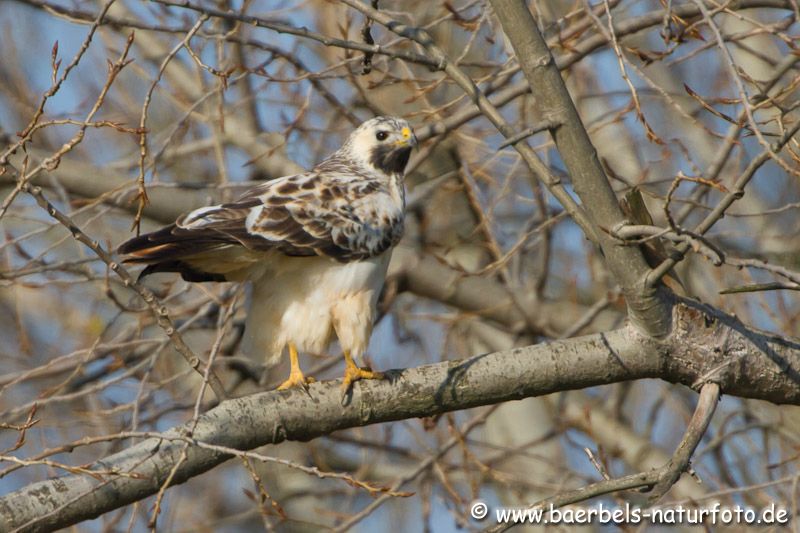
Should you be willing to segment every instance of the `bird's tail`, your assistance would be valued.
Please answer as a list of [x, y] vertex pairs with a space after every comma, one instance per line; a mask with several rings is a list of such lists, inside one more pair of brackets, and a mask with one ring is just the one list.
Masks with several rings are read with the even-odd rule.
[[141, 235], [128, 240], [118, 247], [118, 252], [126, 256], [123, 262], [128, 263], [149, 265], [139, 274], [139, 279], [156, 272], [179, 272], [184, 280], [193, 282], [212, 281], [227, 281], [226, 276], [222, 273], [211, 271], [203, 267], [209, 255], [228, 245], [221, 240], [208, 237], [200, 238], [190, 232], [182, 231], [174, 223], [157, 231]]

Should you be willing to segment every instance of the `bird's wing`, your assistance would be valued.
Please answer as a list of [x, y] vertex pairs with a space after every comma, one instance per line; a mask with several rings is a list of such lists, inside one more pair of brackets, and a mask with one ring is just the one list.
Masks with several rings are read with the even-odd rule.
[[[402, 211], [389, 209], [378, 184], [369, 180], [351, 180], [321, 179], [317, 173], [312, 172], [277, 179], [250, 189], [234, 202], [200, 208], [181, 217], [173, 224], [157, 231], [134, 238], [120, 246], [119, 252], [127, 255], [127, 262], [150, 264], [143, 274], [162, 271], [180, 272], [190, 281], [222, 280], [214, 275], [231, 271], [230, 258], [238, 252], [260, 252], [275, 250], [290, 256], [325, 256], [341, 262], [348, 262], [378, 255], [396, 243], [402, 231]], [[214, 264], [214, 256], [225, 257], [217, 269]], [[253, 261], [253, 253], [243, 257], [243, 261]]]
[[258, 196], [262, 202], [252, 209], [246, 221], [246, 232], [255, 241], [276, 248], [286, 255], [297, 256], [320, 255], [342, 262], [360, 260], [378, 255], [396, 243], [402, 230], [402, 210], [390, 208], [388, 197], [379, 182], [367, 180], [336, 180], [334, 175], [325, 180], [301, 179], [284, 183], [269, 189]]

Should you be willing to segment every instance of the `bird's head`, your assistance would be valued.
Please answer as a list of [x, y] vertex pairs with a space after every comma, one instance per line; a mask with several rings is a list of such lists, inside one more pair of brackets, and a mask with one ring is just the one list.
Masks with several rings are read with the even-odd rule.
[[411, 151], [417, 144], [417, 140], [408, 122], [401, 118], [380, 116], [369, 120], [361, 124], [350, 136], [342, 148], [349, 156], [368, 168], [373, 168], [386, 174], [402, 174], [408, 162]]

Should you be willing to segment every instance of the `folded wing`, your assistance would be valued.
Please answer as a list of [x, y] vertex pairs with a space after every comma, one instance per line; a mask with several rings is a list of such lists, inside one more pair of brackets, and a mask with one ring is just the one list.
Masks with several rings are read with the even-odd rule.
[[[349, 185], [321, 179], [315, 172], [274, 180], [249, 190], [234, 202], [199, 208], [179, 218], [175, 223], [153, 232], [129, 240], [119, 247], [119, 252], [126, 255], [125, 262], [147, 264], [140, 277], [157, 272], [178, 272], [186, 281], [221, 281], [242, 279], [242, 273], [264, 258], [265, 253], [275, 251], [291, 256], [325, 256], [340, 262], [348, 262], [378, 255], [396, 243], [402, 230], [402, 212], [391, 209], [381, 209], [383, 195], [378, 187], [365, 187], [355, 182]], [[359, 188], [355, 192], [350, 186]]]

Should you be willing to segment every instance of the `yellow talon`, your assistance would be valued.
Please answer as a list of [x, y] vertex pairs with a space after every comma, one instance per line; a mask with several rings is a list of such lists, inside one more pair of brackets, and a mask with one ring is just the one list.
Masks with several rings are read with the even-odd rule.
[[302, 387], [303, 389], [307, 389], [307, 384], [313, 383], [317, 380], [311, 377], [305, 377], [301, 370], [299, 365], [297, 349], [293, 342], [288, 343], [291, 368], [289, 378], [282, 383], [277, 388], [277, 390], [285, 390], [294, 387]]
[[383, 373], [361, 368], [356, 365], [349, 353], [345, 350], [344, 355], [346, 364], [345, 373], [343, 379], [342, 390], [343, 398], [348, 392], [353, 382], [363, 379], [382, 379], [385, 377]]
[[289, 389], [293, 387], [301, 387], [305, 389], [307, 384], [315, 383], [315, 378], [311, 377], [305, 377], [301, 371], [290, 373], [289, 378], [279, 385], [276, 390], [285, 390]]

